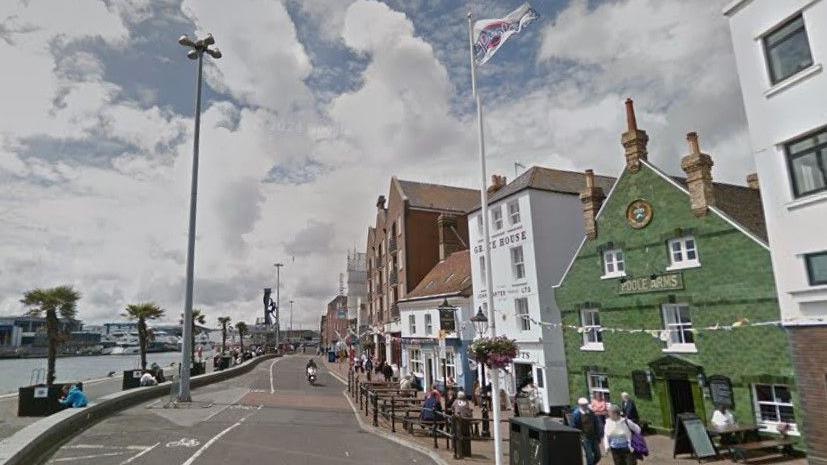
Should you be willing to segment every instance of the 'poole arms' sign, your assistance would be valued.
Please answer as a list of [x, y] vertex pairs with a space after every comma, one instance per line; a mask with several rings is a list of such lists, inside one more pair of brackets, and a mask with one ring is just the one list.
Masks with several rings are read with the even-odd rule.
[[630, 278], [620, 284], [619, 294], [629, 294], [653, 292], [683, 289], [682, 275], [679, 273], [667, 273], [665, 274], [648, 277]]

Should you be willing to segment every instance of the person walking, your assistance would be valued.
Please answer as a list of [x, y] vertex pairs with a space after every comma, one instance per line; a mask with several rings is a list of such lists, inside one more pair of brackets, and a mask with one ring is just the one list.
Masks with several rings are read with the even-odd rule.
[[590, 409], [588, 400], [582, 397], [578, 399], [578, 405], [574, 410], [572, 414], [572, 422], [571, 426], [581, 431], [581, 444], [583, 448], [586, 459], [586, 465], [595, 465], [601, 460], [601, 454], [599, 444], [600, 439], [603, 435], [602, 426], [594, 412]]
[[599, 422], [600, 422], [601, 428], [605, 426], [605, 422], [608, 414], [608, 410], [607, 409], [608, 405], [602, 392], [595, 392], [592, 397], [590, 405], [591, 410], [595, 413]]
[[391, 382], [393, 378], [393, 370], [391, 366], [385, 362], [383, 362], [382, 373], [384, 377], [386, 382]]
[[603, 439], [604, 450], [608, 454], [610, 453], [613, 459], [614, 465], [637, 465], [637, 457], [633, 450], [632, 441], [632, 435], [641, 433], [640, 427], [632, 421], [621, 417], [621, 410], [619, 406], [610, 403], [607, 408], [608, 414], [606, 421]]
[[363, 368], [366, 374], [368, 382], [369, 381], [371, 381], [373, 368], [373, 364], [372, 359], [368, 357], [364, 360]]
[[621, 403], [621, 409], [622, 413], [625, 418], [630, 420], [639, 425], [640, 420], [637, 408], [635, 403], [627, 392], [622, 392], [621, 395], [622, 402]]

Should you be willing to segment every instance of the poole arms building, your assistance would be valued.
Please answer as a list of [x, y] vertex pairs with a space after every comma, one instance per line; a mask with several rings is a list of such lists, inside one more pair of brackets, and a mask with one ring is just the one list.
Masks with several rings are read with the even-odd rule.
[[626, 159], [625, 168], [611, 192], [605, 193], [590, 180], [581, 196], [587, 234], [555, 293], [562, 315], [571, 400], [600, 393], [613, 402], [619, 402], [621, 391], [635, 396], [642, 420], [658, 431], [672, 431], [677, 413], [692, 412], [708, 423], [716, 403], [729, 404], [740, 423], [757, 423], [766, 434], [777, 434], [778, 424], [789, 423], [795, 436], [800, 435], [799, 402], [787, 336], [778, 323], [780, 317], [757, 182], [753, 176], [749, 187], [712, 182], [712, 157], [700, 152], [697, 135], [689, 133], [690, 154], [681, 159], [686, 178], [668, 176], [647, 160], [647, 134], [637, 128], [631, 101], [627, 101], [627, 131], [622, 138]]

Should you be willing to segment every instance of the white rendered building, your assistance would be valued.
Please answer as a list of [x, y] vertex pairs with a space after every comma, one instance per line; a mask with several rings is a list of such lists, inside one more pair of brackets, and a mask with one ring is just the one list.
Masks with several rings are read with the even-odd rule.
[[728, 17], [764, 209], [781, 313], [790, 338], [803, 408], [795, 409], [804, 413], [804, 427], [808, 441], [808, 457], [811, 464], [827, 464], [827, 410], [823, 401], [827, 388], [827, 218], [827, 73], [827, 0], [737, 0], [726, 6], [722, 12]]
[[[585, 234], [579, 194], [586, 182], [584, 174], [536, 167], [532, 167], [506, 186], [504, 177], [494, 176], [494, 184], [489, 190], [489, 211], [491, 242], [492, 276], [497, 336], [504, 335], [517, 341], [519, 352], [511, 368], [503, 378], [506, 393], [513, 394], [530, 376], [539, 391], [543, 412], [558, 411], [570, 402], [562, 330], [537, 324], [537, 322], [560, 323], [560, 313], [555, 302], [553, 286], [558, 283]], [[482, 308], [487, 315], [487, 294], [485, 274], [481, 211], [479, 207], [468, 214], [468, 221], [475, 309]], [[598, 176], [596, 183], [608, 192], [614, 179]]]

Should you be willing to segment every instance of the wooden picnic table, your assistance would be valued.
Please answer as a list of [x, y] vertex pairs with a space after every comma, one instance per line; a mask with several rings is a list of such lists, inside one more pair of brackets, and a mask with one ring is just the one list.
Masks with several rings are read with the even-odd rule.
[[708, 433], [710, 437], [721, 436], [721, 448], [728, 449], [732, 457], [733, 461], [745, 460], [747, 453], [751, 451], [775, 449], [787, 453], [794, 442], [793, 440], [785, 437], [777, 439], [761, 439], [759, 433], [762, 427], [752, 424], [736, 424], [722, 427], [711, 426], [707, 428]]

